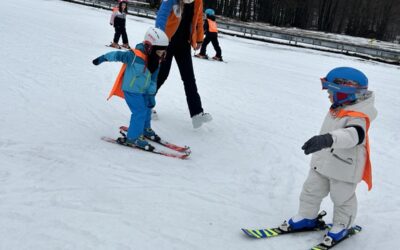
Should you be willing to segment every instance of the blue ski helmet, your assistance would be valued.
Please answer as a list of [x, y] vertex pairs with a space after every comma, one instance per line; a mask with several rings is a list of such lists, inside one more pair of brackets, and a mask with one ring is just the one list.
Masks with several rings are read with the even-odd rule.
[[326, 77], [321, 79], [322, 84], [322, 88], [332, 92], [334, 104], [339, 105], [345, 103], [354, 101], [358, 99], [358, 97], [366, 92], [368, 88], [368, 79], [364, 73], [354, 68], [350, 67], [339, 67], [333, 69], [328, 73]]
[[212, 9], [209, 8], [205, 10], [205, 14], [211, 16], [215, 15], [215, 11]]

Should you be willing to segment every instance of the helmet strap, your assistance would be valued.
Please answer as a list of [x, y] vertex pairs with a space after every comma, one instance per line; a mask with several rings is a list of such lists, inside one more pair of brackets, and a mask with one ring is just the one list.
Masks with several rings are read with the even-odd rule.
[[345, 98], [338, 98], [338, 94], [342, 94], [339, 92], [334, 92], [333, 95], [333, 99], [335, 106], [339, 106], [343, 104], [348, 104], [356, 100], [356, 98], [355, 94], [344, 94], [347, 95]]
[[147, 55], [150, 55], [152, 51], [153, 46], [152, 45], [149, 41], [145, 41], [143, 42], [145, 51]]

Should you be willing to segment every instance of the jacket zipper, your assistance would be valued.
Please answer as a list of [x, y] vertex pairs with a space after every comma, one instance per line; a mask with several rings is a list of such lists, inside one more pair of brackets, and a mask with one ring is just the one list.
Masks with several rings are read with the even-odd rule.
[[146, 79], [145, 85], [142, 87], [141, 92], [144, 93], [144, 90], [148, 88], [146, 87], [150, 84], [148, 84], [149, 82], [149, 78], [150, 74], [148, 72]]

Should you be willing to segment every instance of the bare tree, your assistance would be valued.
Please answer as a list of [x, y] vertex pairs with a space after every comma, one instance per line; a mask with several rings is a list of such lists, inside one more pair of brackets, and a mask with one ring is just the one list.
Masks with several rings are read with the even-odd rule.
[[322, 31], [387, 40], [393, 40], [400, 35], [400, 0], [204, 0], [204, 7], [215, 9], [217, 14], [243, 21], [257, 21], [266, 22], [276, 26], [297, 27], [305, 29], [316, 29]]

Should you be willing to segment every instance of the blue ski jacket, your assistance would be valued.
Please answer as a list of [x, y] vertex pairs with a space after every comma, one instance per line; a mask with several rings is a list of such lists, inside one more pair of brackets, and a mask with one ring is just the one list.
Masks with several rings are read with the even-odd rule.
[[[108, 61], [121, 62], [127, 65], [126, 66], [125, 72], [123, 77], [122, 90], [130, 93], [141, 94], [148, 94], [153, 95], [156, 93], [157, 85], [157, 78], [159, 70], [158, 68], [154, 73], [150, 72], [146, 65], [146, 61], [142, 58], [134, 53], [131, 49], [130, 51], [115, 51], [104, 54], [104, 58]], [[143, 43], [136, 44], [136, 49], [142, 51], [144, 54], [144, 47]]]

